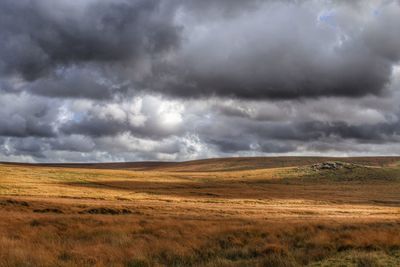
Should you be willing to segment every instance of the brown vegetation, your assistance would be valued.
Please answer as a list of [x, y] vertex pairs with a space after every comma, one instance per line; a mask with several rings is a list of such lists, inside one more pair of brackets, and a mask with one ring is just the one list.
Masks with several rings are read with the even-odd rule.
[[[400, 266], [400, 175], [399, 158], [243, 158], [208, 160], [180, 163], [152, 163], [85, 165], [40, 165], [6, 164], [0, 166], [0, 266], [306, 266]], [[325, 162], [339, 162], [340, 168], [316, 168]]]

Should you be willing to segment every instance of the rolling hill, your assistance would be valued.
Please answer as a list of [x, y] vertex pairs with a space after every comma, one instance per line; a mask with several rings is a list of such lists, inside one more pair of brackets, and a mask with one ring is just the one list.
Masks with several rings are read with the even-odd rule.
[[70, 164], [44, 164], [0, 163], [0, 266], [110, 266], [110, 262], [116, 266], [400, 266], [400, 157], [367, 157], [345, 158], [305, 157], [258, 157], [254, 158], [225, 158], [178, 162], [149, 162]]

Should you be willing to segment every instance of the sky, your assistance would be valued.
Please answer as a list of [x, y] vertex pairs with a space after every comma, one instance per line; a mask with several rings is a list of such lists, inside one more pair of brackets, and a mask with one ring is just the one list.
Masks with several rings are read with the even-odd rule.
[[45, 162], [96, 162], [153, 160], [178, 161], [212, 157], [300, 155], [341, 156], [370, 155], [400, 155], [400, 1], [364, 0], [344, 1], [310, 0], [90, 0], [0, 0], [0, 161]]

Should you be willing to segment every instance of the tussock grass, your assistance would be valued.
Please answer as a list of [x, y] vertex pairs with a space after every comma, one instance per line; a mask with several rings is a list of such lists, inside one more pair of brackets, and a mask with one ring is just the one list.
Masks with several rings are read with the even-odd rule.
[[0, 164], [0, 266], [227, 266], [400, 266], [400, 169], [398, 158], [364, 158], [340, 159], [351, 167], [334, 170], [313, 169], [311, 165], [327, 160], [322, 158], [246, 158], [209, 160], [181, 163], [162, 163], [124, 165], [120, 164], [103, 165], [41, 166]]
[[[26, 218], [10, 217], [2, 223], [0, 245], [0, 263], [4, 266], [24, 266], [24, 261], [36, 266], [213, 266], [328, 266], [336, 262], [364, 266], [368, 264], [399, 263], [400, 238], [397, 234], [400, 227], [400, 223], [368, 223], [362, 222], [350, 224], [315, 221], [307, 223], [303, 222], [294, 222], [284, 223], [253, 221], [245, 224], [237, 221], [224, 226], [219, 222], [170, 219], [166, 220], [154, 217], [139, 220], [133, 216], [113, 217], [100, 215], [92, 216], [74, 216], [60, 215], [60, 217], [46, 215], [36, 216], [26, 214], [28, 218], [35, 217], [35, 219], [25, 222]], [[389, 265], [370, 265], [374, 266], [391, 266]]]

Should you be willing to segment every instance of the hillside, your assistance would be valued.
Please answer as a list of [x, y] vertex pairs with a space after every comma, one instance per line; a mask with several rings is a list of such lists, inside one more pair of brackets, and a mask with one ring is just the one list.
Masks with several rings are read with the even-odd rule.
[[25, 266], [28, 261], [34, 266], [109, 266], [110, 261], [115, 266], [327, 266], [333, 262], [348, 266], [398, 266], [400, 262], [400, 166], [396, 157], [332, 158], [308, 157], [228, 158], [178, 162], [156, 162], [81, 164], [34, 164], [0, 163], [0, 266]]
[[221, 171], [246, 170], [272, 168], [291, 167], [302, 166], [331, 161], [338, 161], [369, 166], [386, 166], [395, 165], [400, 163], [400, 157], [236, 157], [234, 158], [217, 158], [177, 162], [148, 161], [146, 162], [127, 162], [105, 163], [55, 163], [35, 164], [23, 163], [1, 162], [0, 163], [24, 166], [79, 168], [108, 169], [123, 169], [146, 170], [160, 170], [183, 171]]

